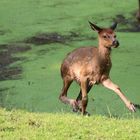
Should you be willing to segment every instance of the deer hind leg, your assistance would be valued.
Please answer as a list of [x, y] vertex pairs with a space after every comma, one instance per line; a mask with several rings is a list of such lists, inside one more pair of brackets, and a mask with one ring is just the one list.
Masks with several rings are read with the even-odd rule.
[[59, 98], [63, 103], [71, 105], [73, 108], [77, 108], [78, 106], [76, 100], [67, 98], [67, 92], [70, 86], [73, 81], [74, 80], [72, 80], [68, 78], [64, 78], [63, 81], [63, 87], [60, 95]]

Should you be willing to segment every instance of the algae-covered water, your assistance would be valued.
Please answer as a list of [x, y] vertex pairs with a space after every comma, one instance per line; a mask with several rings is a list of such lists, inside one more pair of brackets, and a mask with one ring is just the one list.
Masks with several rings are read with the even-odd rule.
[[[36, 112], [71, 112], [71, 108], [61, 103], [58, 99], [62, 86], [62, 82], [60, 74], [60, 65], [66, 54], [76, 48], [83, 46], [97, 46], [98, 42], [97, 38], [97, 34], [90, 30], [88, 23], [88, 19], [96, 23], [101, 26], [108, 27], [115, 19], [119, 22], [117, 30], [117, 37], [120, 42], [120, 47], [116, 49], [113, 49], [112, 58], [113, 67], [111, 71], [111, 79], [120, 86], [122, 90], [129, 99], [136, 104], [140, 104], [140, 96], [139, 92], [140, 80], [140, 38], [139, 25], [136, 20], [134, 15], [135, 15], [137, 8], [137, 1], [129, 2], [129, 3], [124, 0], [118, 1], [107, 0], [103, 1], [89, 0], [85, 1], [75, 0], [59, 1], [61, 0], [16, 0], [14, 1], [8, 0], [0, 2], [0, 106], [9, 110], [14, 109], [21, 109]], [[98, 114], [110, 116], [122, 117], [131, 116], [140, 116], [139, 110], [134, 114], [130, 114], [120, 99], [113, 92], [106, 89], [101, 86], [96, 86], [89, 92], [89, 98], [88, 111], [92, 114]], [[79, 87], [75, 82], [71, 87], [68, 94], [72, 98], [76, 98], [79, 91]]]

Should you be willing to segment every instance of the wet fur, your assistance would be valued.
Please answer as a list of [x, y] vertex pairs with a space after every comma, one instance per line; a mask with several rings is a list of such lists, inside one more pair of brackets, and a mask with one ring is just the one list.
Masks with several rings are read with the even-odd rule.
[[74, 80], [78, 82], [79, 84], [84, 78], [88, 79], [91, 84], [93, 83], [99, 84], [99, 83], [107, 78], [108, 78], [110, 70], [112, 65], [110, 57], [111, 50], [105, 48], [104, 53], [104, 55], [102, 55], [101, 51], [99, 48], [95, 47], [81, 47], [83, 48], [79, 48], [68, 54], [66, 58], [64, 60], [61, 66], [61, 72], [62, 78], [66, 77], [66, 76], [72, 80]]

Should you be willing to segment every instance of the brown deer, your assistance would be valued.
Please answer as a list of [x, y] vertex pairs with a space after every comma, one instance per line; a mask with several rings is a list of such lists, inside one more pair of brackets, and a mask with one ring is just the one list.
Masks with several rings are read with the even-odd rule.
[[[135, 105], [128, 100], [122, 92], [118, 85], [114, 84], [111, 80], [109, 76], [110, 70], [112, 65], [110, 56], [112, 48], [116, 48], [119, 46], [119, 42], [116, 38], [115, 31], [114, 31], [118, 23], [114, 23], [110, 28], [101, 28], [94, 24], [90, 22], [89, 23], [92, 29], [98, 33], [99, 44], [98, 47], [83, 47], [76, 49], [67, 55], [67, 56], [64, 60], [61, 66], [61, 74], [63, 81], [63, 87], [60, 95], [59, 98], [63, 103], [71, 105], [73, 107], [73, 111], [78, 111], [82, 112], [83, 115], [88, 115], [88, 112], [86, 112], [86, 109], [88, 101], [88, 93], [94, 84], [101, 84], [105, 87], [114, 91], [122, 100], [125, 104], [128, 109], [133, 112], [135, 111]], [[67, 98], [67, 91], [71, 84], [74, 80], [80, 85], [80, 92], [76, 100]]]

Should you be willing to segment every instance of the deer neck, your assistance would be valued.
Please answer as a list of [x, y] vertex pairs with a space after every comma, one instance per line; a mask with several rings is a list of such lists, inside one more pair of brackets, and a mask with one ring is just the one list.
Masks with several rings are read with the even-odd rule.
[[111, 48], [108, 48], [103, 45], [102, 42], [99, 42], [98, 50], [98, 54], [100, 58], [105, 59], [110, 59], [111, 52]]

